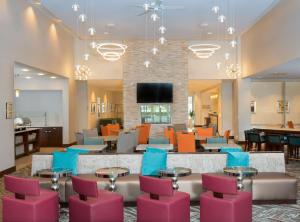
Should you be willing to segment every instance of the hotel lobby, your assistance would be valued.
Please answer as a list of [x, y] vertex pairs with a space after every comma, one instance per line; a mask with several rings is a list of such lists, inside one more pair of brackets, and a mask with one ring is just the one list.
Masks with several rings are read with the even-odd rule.
[[0, 91], [0, 221], [7, 222], [180, 222], [192, 221], [213, 222], [300, 222], [300, 119], [300, 1], [292, 0], [117, 0], [106, 1], [92, 0], [0, 0], [0, 70], [1, 74]]

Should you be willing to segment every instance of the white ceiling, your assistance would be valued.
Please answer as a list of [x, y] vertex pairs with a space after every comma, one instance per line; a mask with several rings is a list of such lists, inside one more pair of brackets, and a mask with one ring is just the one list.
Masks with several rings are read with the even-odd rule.
[[[166, 12], [166, 25], [167, 29], [166, 38], [171, 39], [197, 40], [202, 39], [217, 39], [217, 28], [216, 15], [210, 10], [214, 6], [214, 2], [218, 2], [222, 12], [225, 16], [229, 16], [226, 9], [227, 3], [229, 1], [236, 9], [237, 22], [236, 27], [237, 33], [240, 34], [249, 28], [280, 0], [191, 0], [164, 0], [164, 5], [183, 6], [183, 10], [174, 10]], [[98, 39], [116, 39], [121, 40], [144, 39], [145, 27], [145, 16], [136, 16], [144, 10], [134, 5], [144, 5], [147, 0], [111, 0], [107, 1], [93, 0], [76, 0], [81, 6], [81, 9], [84, 8], [84, 3], [88, 1], [90, 4], [94, 4], [95, 16], [94, 20]], [[59, 19], [69, 28], [76, 33], [76, 20], [79, 14], [74, 12], [71, 7], [75, 0], [41, 0], [43, 6]], [[80, 36], [87, 36], [87, 31], [88, 27], [79, 29]], [[110, 22], [116, 25], [112, 28], [106, 27]], [[209, 25], [204, 28], [200, 25], [204, 23]], [[207, 35], [207, 32], [212, 32], [214, 35]], [[104, 35], [107, 31], [111, 33], [110, 35]]]

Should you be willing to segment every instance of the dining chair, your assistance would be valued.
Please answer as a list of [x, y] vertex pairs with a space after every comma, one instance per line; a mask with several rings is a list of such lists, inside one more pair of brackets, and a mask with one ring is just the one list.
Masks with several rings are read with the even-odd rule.
[[136, 146], [137, 146], [136, 133], [137, 132], [120, 132], [118, 137], [117, 144], [117, 153], [133, 153]]
[[224, 133], [223, 137], [227, 139], [227, 144], [230, 138], [230, 136], [231, 130], [226, 130]]
[[136, 127], [139, 129], [139, 144], [147, 144], [149, 139], [150, 130], [150, 126], [145, 124], [143, 124], [139, 126]]
[[94, 129], [83, 129], [83, 136], [86, 137], [97, 137], [98, 136], [98, 132], [97, 128], [92, 128]]
[[246, 192], [238, 191], [237, 186], [237, 181], [235, 177], [223, 176], [208, 174], [202, 174], [202, 184], [203, 188], [207, 190], [207, 192], [200, 194], [200, 222], [218, 222], [222, 221], [231, 222], [252, 222], [252, 195], [250, 192]]
[[6, 190], [15, 194], [13, 195], [9, 194], [4, 196], [2, 200], [3, 204], [3, 222], [31, 222], [35, 221], [52, 222], [58, 222], [59, 216], [59, 202], [58, 193], [53, 191], [48, 190], [40, 189], [39, 182], [37, 179], [31, 179], [15, 177], [16, 176], [4, 175], [4, 186]]
[[284, 151], [284, 139], [282, 135], [276, 134], [266, 134], [265, 138], [266, 146], [266, 150], [271, 151]]
[[109, 124], [105, 127], [107, 127], [107, 132], [108, 136], [114, 135], [118, 135], [120, 130], [120, 126], [117, 122], [117, 124]]
[[300, 136], [293, 135], [289, 135], [288, 137], [287, 135], [288, 152], [288, 159], [294, 159], [299, 160], [300, 156], [299, 157], [300, 147]]
[[172, 145], [177, 146], [177, 142], [174, 130], [174, 128], [170, 128], [172, 127], [168, 128], [165, 128], [164, 131], [164, 136], [169, 139], [170, 144], [174, 144]]
[[212, 127], [208, 128], [204, 128], [201, 127], [197, 128], [196, 127], [196, 132], [197, 132], [199, 136], [206, 137], [212, 137], [213, 135], [213, 129]]
[[287, 124], [289, 129], [294, 129], [295, 128], [294, 125], [293, 121], [288, 121]]
[[140, 195], [137, 199], [137, 222], [188, 222], [190, 221], [190, 198], [189, 194], [182, 192], [174, 191], [172, 187], [172, 183], [171, 179], [167, 179], [157, 178], [145, 176], [139, 176], [140, 184], [140, 190], [145, 193]]
[[123, 196], [119, 194], [100, 189], [97, 188], [97, 181], [88, 180], [77, 177], [72, 176], [72, 184], [74, 191], [78, 194], [70, 196], [69, 201], [69, 218], [70, 222], [92, 222], [96, 221], [119, 222], [124, 222], [123, 201]]
[[196, 152], [195, 137], [196, 136], [192, 133], [177, 132], [176, 135], [177, 135], [178, 151], [179, 152], [183, 153], [190, 152]]
[[254, 131], [250, 131], [248, 134], [249, 147], [249, 151], [253, 146], [253, 144], [255, 144], [255, 148], [257, 148], [257, 151], [261, 151], [262, 144], [265, 143], [265, 139], [264, 136], [263, 136], [258, 132]]
[[83, 145], [84, 143], [84, 137], [82, 132], [76, 132], [75, 135], [77, 145]]

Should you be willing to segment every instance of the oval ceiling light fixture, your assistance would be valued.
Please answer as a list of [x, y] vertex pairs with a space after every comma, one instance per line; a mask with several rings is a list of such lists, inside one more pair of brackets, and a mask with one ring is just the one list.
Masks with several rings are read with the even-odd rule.
[[80, 6], [78, 6], [80, 5], [76, 3], [72, 5], [72, 8], [74, 12], [80, 11], [79, 10]]
[[98, 53], [106, 60], [109, 61], [116, 61], [118, 60], [125, 54], [127, 47], [126, 45], [117, 43], [110, 42], [108, 43], [99, 43], [96, 48]]
[[188, 47], [188, 49], [192, 51], [198, 58], [202, 59], [206, 59], [211, 57], [215, 52], [221, 48], [221, 46], [220, 45], [212, 44], [204, 43], [206, 44], [193, 44]]
[[212, 11], [216, 14], [220, 11], [220, 7], [218, 6], [214, 6], [213, 8], [212, 6]]

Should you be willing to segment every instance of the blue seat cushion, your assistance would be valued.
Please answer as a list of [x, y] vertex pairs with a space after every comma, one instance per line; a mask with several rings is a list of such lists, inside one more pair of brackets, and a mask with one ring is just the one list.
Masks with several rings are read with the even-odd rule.
[[249, 167], [249, 153], [247, 152], [227, 152], [227, 167]]
[[84, 140], [84, 145], [102, 145], [104, 144], [104, 140], [98, 137], [86, 137], [85, 135]]
[[162, 170], [166, 169], [167, 161], [167, 151], [165, 150], [153, 148], [148, 148], [147, 147], [146, 152], [144, 152], [142, 163], [142, 175], [147, 176], [157, 176], [159, 175], [159, 171]]
[[53, 152], [52, 170], [54, 171], [67, 170], [71, 170], [73, 175], [77, 175], [78, 156], [79, 154], [75, 152]]
[[222, 144], [227, 143], [227, 139], [223, 137], [213, 137], [211, 138], [207, 138], [207, 142], [208, 144], [217, 143], [217, 144], [220, 143]]
[[241, 148], [226, 147], [221, 147], [220, 151], [221, 153], [236, 152], [243, 152]]
[[68, 147], [67, 150], [67, 152], [74, 152], [80, 154], [85, 154], [89, 153], [89, 150], [88, 150], [81, 148], [76, 148]]
[[167, 138], [162, 137], [158, 138], [149, 138], [149, 142], [147, 143], [152, 144], [169, 144], [169, 139]]

